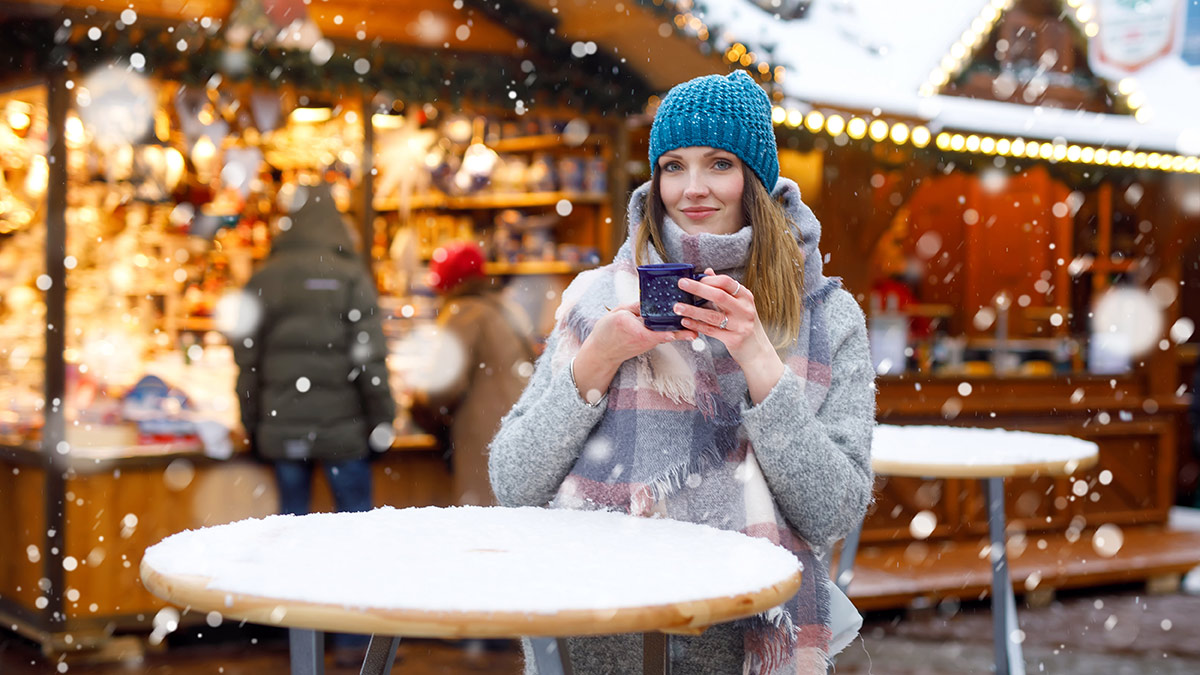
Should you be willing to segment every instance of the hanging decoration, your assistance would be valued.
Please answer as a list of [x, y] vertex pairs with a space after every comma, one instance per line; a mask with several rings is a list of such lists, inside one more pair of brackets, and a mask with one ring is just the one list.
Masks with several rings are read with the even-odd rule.
[[273, 46], [310, 51], [323, 36], [320, 30], [308, 14], [306, 3], [301, 0], [239, 0], [229, 15], [229, 25], [225, 32], [225, 38], [231, 47], [241, 49], [251, 45], [257, 48]]
[[[0, 28], [9, 39], [0, 42], [0, 75], [53, 71], [65, 66], [69, 71], [84, 72], [117, 59], [144, 73], [190, 85], [208, 85], [215, 74], [226, 84], [245, 82], [265, 88], [291, 87], [299, 91], [329, 91], [333, 89], [387, 93], [396, 98], [456, 107], [503, 108], [522, 114], [537, 107], [567, 107], [586, 112], [623, 115], [641, 111], [641, 103], [653, 92], [632, 69], [613, 66], [611, 56], [598, 54], [576, 59], [538, 43], [538, 52], [525, 46], [511, 55], [462, 52], [444, 49], [425, 49], [363, 41], [335, 41], [322, 37], [310, 51], [268, 45], [261, 48], [239, 48], [229, 40], [220, 22], [207, 21], [157, 25], [145, 20], [117, 31], [77, 21], [65, 26], [61, 20], [23, 18], [0, 21]], [[504, 25], [520, 35], [521, 14], [507, 17]], [[325, 59], [314, 58], [318, 50]]]
[[410, 215], [413, 195], [419, 191], [425, 191], [428, 187], [430, 173], [427, 164], [430, 151], [438, 136], [434, 129], [421, 129], [418, 108], [413, 105], [400, 128], [380, 135], [378, 142], [378, 155], [377, 168], [379, 174], [376, 180], [376, 199], [381, 202], [395, 201], [402, 221], [406, 221]]
[[281, 119], [282, 101], [277, 93], [264, 90], [254, 90], [250, 95], [250, 106], [254, 125], [260, 133], [267, 133], [276, 129]]

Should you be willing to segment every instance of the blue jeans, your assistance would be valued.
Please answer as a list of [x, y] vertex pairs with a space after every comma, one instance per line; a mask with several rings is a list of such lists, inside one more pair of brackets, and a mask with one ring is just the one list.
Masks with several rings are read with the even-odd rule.
[[[320, 461], [332, 492], [337, 512], [363, 512], [373, 508], [371, 470], [369, 461], [365, 458], [338, 462]], [[280, 513], [305, 516], [310, 511], [312, 478], [315, 462], [303, 460], [279, 460], [274, 463], [274, 470], [280, 498]], [[336, 633], [331, 633], [330, 638], [335, 648], [366, 648], [371, 636]]]
[[[370, 464], [366, 458], [339, 462], [321, 462], [338, 512], [363, 512], [373, 508]], [[285, 514], [304, 515], [310, 512], [312, 476], [315, 462], [304, 460], [280, 460], [275, 462], [274, 469], [280, 500], [280, 512]]]

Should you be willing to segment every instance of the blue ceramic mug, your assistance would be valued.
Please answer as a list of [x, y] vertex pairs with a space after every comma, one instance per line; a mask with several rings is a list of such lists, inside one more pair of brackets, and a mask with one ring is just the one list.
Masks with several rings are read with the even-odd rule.
[[676, 303], [683, 303], [699, 306], [707, 301], [678, 288], [678, 283], [681, 278], [689, 278], [697, 281], [707, 275], [695, 272], [695, 265], [683, 263], [663, 263], [638, 266], [640, 294], [640, 309], [644, 324], [649, 330], [662, 331], [671, 331], [682, 330], [681, 316], [672, 311]]

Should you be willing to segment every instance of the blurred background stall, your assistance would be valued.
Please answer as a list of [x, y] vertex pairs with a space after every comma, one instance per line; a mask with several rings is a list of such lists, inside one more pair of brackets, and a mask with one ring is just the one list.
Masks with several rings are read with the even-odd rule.
[[[430, 0], [414, 3], [213, 2], [187, 6], [153, 0], [142, 2], [13, 3], [0, 12], [4, 40], [0, 92], [0, 295], [2, 299], [0, 507], [6, 527], [0, 537], [0, 612], [5, 624], [55, 652], [90, 648], [119, 650], [127, 630], [160, 641], [170, 629], [205, 619], [178, 615], [142, 589], [136, 575], [142, 549], [174, 531], [277, 512], [277, 497], [267, 469], [249, 457], [238, 421], [230, 343], [256, 318], [238, 312], [237, 292], [264, 258], [307, 185], [330, 180], [338, 206], [354, 222], [362, 255], [378, 282], [389, 343], [392, 386], [402, 403], [393, 450], [373, 464], [376, 503], [399, 506], [455, 503], [452, 478], [434, 436], [412, 423], [406, 407], [431, 376], [450, 377], [435, 323], [439, 305], [425, 274], [433, 252], [449, 240], [475, 240], [486, 255], [485, 274], [505, 280], [506, 295], [536, 320], [539, 340], [549, 331], [558, 294], [575, 273], [611, 258], [621, 240], [630, 142], [625, 116], [640, 113], [653, 92], [673, 82], [680, 67], [720, 67], [719, 57], [696, 54], [639, 73], [589, 44], [554, 35], [554, 18], [538, 8]], [[315, 486], [315, 509], [332, 508], [322, 477]], [[645, 13], [639, 34], [657, 35], [658, 18]]]
[[[436, 441], [407, 414], [412, 395], [447, 373], [454, 347], [434, 323], [441, 303], [427, 282], [429, 261], [447, 241], [473, 240], [485, 255], [484, 271], [533, 321], [535, 342], [548, 334], [562, 289], [576, 273], [609, 260], [625, 237], [625, 203], [629, 189], [648, 177], [647, 136], [660, 93], [689, 77], [743, 67], [772, 95], [782, 174], [796, 181], [822, 223], [827, 274], [840, 276], [868, 315], [881, 422], [1005, 427], [1076, 435], [1100, 444], [1100, 463], [1072, 477], [1007, 481], [1014, 578], [1019, 594], [1116, 581], [1147, 581], [1168, 588], [1200, 560], [1200, 539], [1171, 522], [1172, 506], [1196, 501], [1200, 469], [1186, 408], [1193, 402], [1200, 314], [1200, 69], [1170, 1], [1106, 25], [1091, 0], [929, 0], [922, 11], [888, 0], [631, 0], [621, 3], [532, 0], [294, 1], [14, 0], [0, 11], [0, 516], [0, 593], [0, 623], [41, 642], [49, 652], [116, 648], [124, 634], [160, 639], [176, 625], [202, 624], [205, 617], [180, 616], [140, 588], [136, 566], [145, 547], [181, 529], [276, 512], [276, 496], [267, 470], [247, 457], [237, 420], [230, 338], [246, 325], [234, 296], [267, 252], [303, 185], [330, 180], [381, 291], [392, 384], [401, 401], [395, 447], [373, 467], [377, 503], [399, 506], [454, 503], [453, 481]], [[900, 606], [918, 599], [978, 596], [986, 518], [981, 491], [964, 481], [891, 478], [879, 482], [850, 595], [861, 608]], [[1121, 546], [1095, 546], [1101, 526], [1122, 533]], [[328, 488], [318, 479], [315, 506], [330, 509]], [[1112, 27], [1141, 21], [1137, 40]]]

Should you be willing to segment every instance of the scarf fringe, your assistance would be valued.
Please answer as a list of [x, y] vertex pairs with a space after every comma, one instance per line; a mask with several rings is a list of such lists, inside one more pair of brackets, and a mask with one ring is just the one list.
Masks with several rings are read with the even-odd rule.
[[828, 651], [819, 647], [805, 646], [796, 647], [794, 641], [786, 638], [784, 633], [776, 631], [745, 632], [743, 644], [745, 656], [742, 671], [744, 675], [824, 675], [834, 663]]
[[637, 365], [639, 373], [638, 382], [647, 382], [654, 391], [678, 404], [685, 403], [696, 406], [696, 384], [693, 367], [672, 343], [659, 345], [638, 357]]
[[578, 340], [581, 345], [594, 328], [598, 318], [589, 317], [576, 306], [569, 311], [562, 323], [564, 328]]
[[795, 624], [791, 613], [784, 610], [782, 606], [777, 606], [766, 611], [751, 618], [750, 621], [754, 623], [763, 623], [768, 624], [774, 628], [784, 630], [790, 635], [794, 637], [798, 634], [798, 630]]
[[742, 671], [744, 675], [822, 675], [830, 664], [830, 658], [825, 650], [815, 647], [796, 647], [793, 639], [789, 639], [785, 633], [779, 631], [762, 630], [745, 632], [744, 649], [745, 657]]
[[668, 470], [662, 475], [649, 481], [648, 485], [655, 500], [661, 502], [676, 492], [683, 488], [690, 476], [695, 475], [702, 476], [711, 469], [722, 464], [726, 461], [726, 456], [714, 445], [693, 456], [687, 464], [681, 464]]

